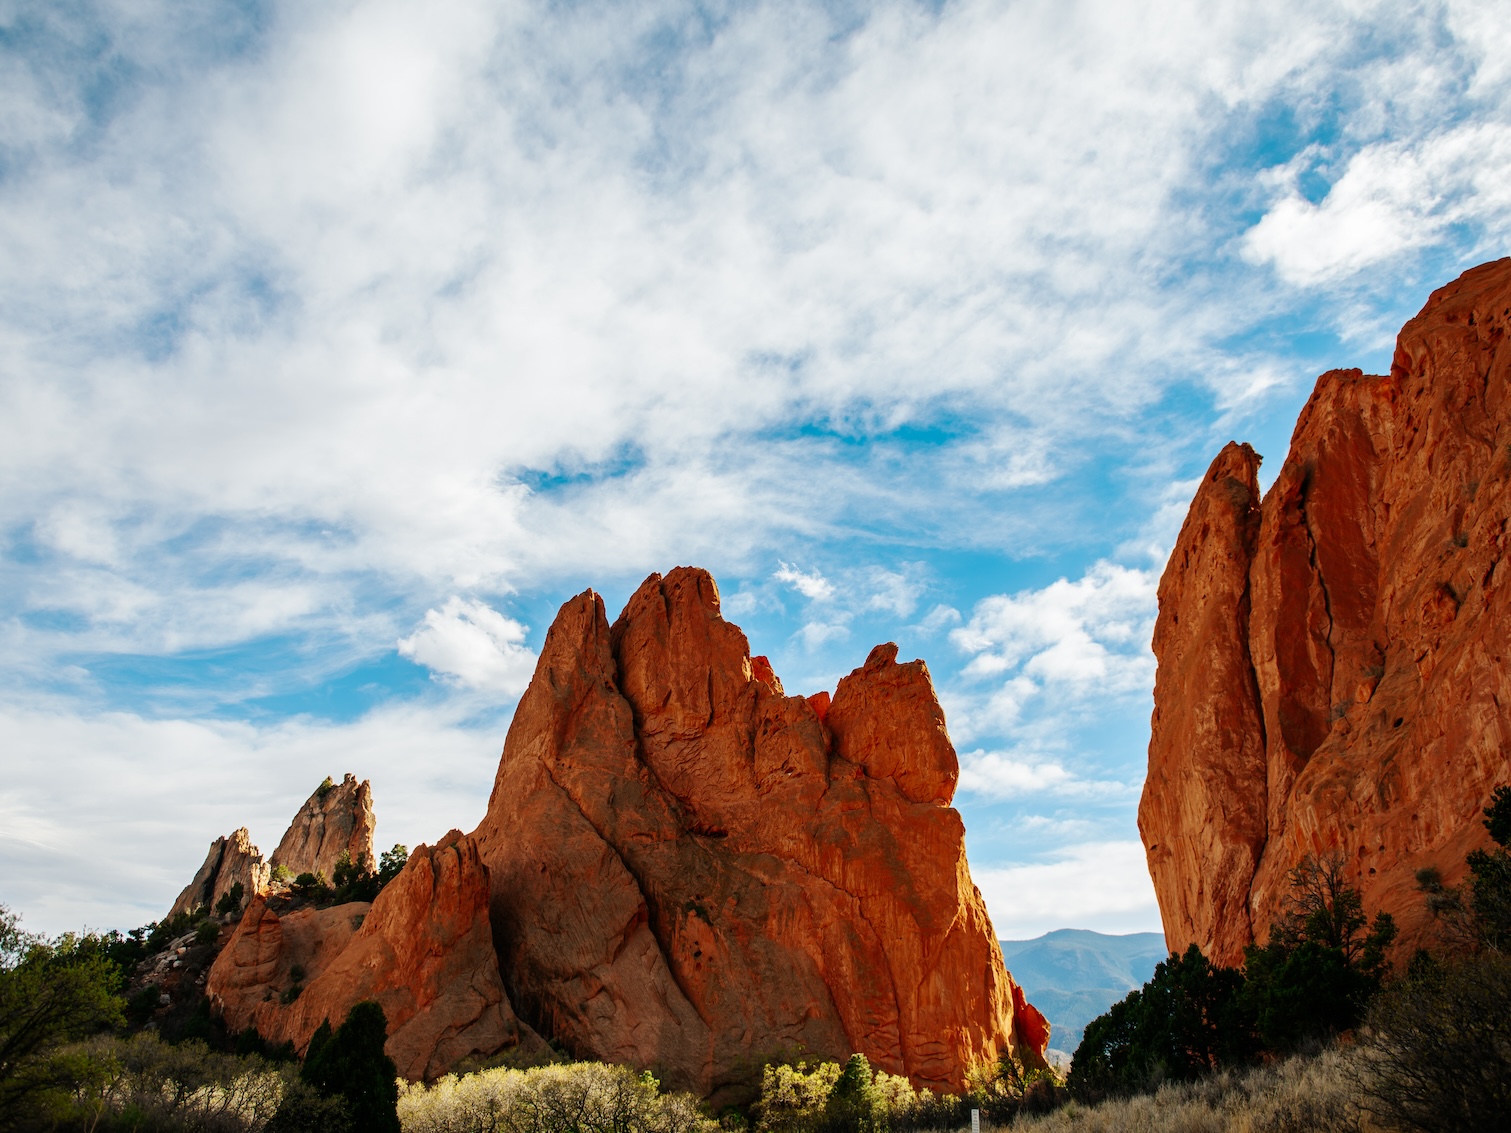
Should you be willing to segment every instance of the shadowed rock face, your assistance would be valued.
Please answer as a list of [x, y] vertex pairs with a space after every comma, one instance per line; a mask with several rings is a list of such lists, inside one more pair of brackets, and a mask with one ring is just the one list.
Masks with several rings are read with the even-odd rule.
[[306, 872], [320, 873], [329, 881], [333, 878], [335, 865], [343, 852], [350, 854], [353, 863], [370, 872], [377, 870], [373, 849], [374, 815], [370, 784], [366, 779], [359, 783], [349, 772], [340, 784], [318, 788], [302, 806], [270, 859], [271, 866], [285, 865], [296, 875]]
[[[544, 1043], [514, 1016], [499, 975], [488, 917], [489, 883], [474, 841], [453, 831], [434, 848], [419, 846], [401, 873], [370, 904], [359, 902], [323, 909], [303, 908], [279, 916], [261, 900], [253, 903], [209, 972], [206, 993], [233, 1033], [252, 1026], [273, 1042], [292, 1040], [301, 1054], [323, 1019], [339, 1025], [356, 1002], [376, 998], [389, 1021], [386, 1049], [402, 1076], [433, 1079], [463, 1060], [523, 1047], [527, 1052], [544, 1052]], [[295, 984], [295, 966], [303, 971], [303, 989], [291, 1003], [282, 1003], [283, 993]]]
[[718, 1099], [746, 1092], [766, 1060], [799, 1050], [831, 1058], [863, 1051], [875, 1065], [933, 1088], [960, 1089], [966, 1068], [1010, 1048], [1033, 1065], [1042, 1058], [1048, 1026], [1013, 985], [966, 863], [961, 819], [949, 805], [959, 770], [924, 663], [897, 664], [895, 646], [881, 646], [827, 698], [787, 697], [763, 658], [752, 659], [743, 632], [721, 618], [716, 583], [702, 570], [681, 568], [646, 580], [611, 628], [599, 596], [588, 591], [562, 606], [510, 729], [486, 817], [474, 834], [490, 873], [494, 932], [510, 997], [523, 1017], [580, 1056], [658, 1068], [672, 1084]]
[[201, 906], [213, 908], [223, 895], [239, 882], [243, 885], [244, 901], [266, 891], [271, 867], [263, 861], [259, 849], [251, 843], [249, 831], [244, 827], [225, 837], [217, 838], [211, 845], [205, 861], [191, 882], [176, 899], [166, 919]]
[[1511, 780], [1511, 679], [1511, 591], [1504, 562], [1511, 533], [1511, 259], [1473, 269], [1437, 292], [1401, 332], [1389, 377], [1340, 370], [1322, 375], [1297, 424], [1286, 463], [1256, 511], [1258, 457], [1246, 446], [1229, 445], [1215, 461], [1196, 496], [1162, 582], [1154, 648], [1159, 659], [1149, 769], [1139, 820], [1171, 950], [1196, 942], [1213, 958], [1229, 964], [1281, 914], [1287, 874], [1306, 853], [1342, 852], [1367, 908], [1390, 911], [1402, 927], [1401, 957], [1426, 940], [1431, 928], [1413, 877], [1420, 867], [1436, 864], [1450, 882], [1462, 874], [1465, 853], [1488, 841], [1478, 815], [1493, 788]]

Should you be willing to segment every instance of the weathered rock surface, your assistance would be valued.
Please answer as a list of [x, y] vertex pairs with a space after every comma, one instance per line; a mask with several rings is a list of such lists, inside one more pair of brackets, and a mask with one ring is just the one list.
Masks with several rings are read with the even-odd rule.
[[601, 599], [590, 590], [562, 606], [510, 729], [486, 816], [474, 835], [491, 876], [494, 935], [511, 1000], [524, 1019], [578, 1055], [657, 1068], [670, 1083], [720, 1099], [747, 1091], [766, 1059], [799, 1049], [829, 1058], [862, 1051], [879, 1067], [937, 1089], [960, 1089], [966, 1068], [1010, 1048], [1032, 1064], [1042, 1059], [1048, 1027], [1013, 984], [966, 862], [962, 821], [950, 805], [958, 769], [934, 690], [923, 662], [896, 663], [896, 646], [881, 646], [828, 697], [787, 697], [764, 658], [752, 658], [744, 633], [721, 617], [716, 583], [705, 571], [681, 568], [646, 580], [611, 628]]
[[[462, 1061], [524, 1046], [527, 1051], [545, 1051], [541, 1039], [514, 1016], [501, 980], [488, 917], [489, 881], [475, 842], [453, 830], [434, 847], [418, 847], [401, 873], [370, 904], [359, 902], [322, 909], [302, 908], [280, 916], [259, 899], [247, 912], [209, 973], [206, 993], [233, 1033], [251, 1026], [272, 1042], [292, 1041], [301, 1054], [323, 1019], [338, 1025], [357, 1001], [377, 999], [389, 1020], [386, 1049], [402, 1075], [413, 1079], [437, 1077]], [[288, 1004], [282, 994], [295, 985], [295, 968], [302, 972], [303, 990]]]
[[1258, 458], [1244, 445], [1225, 448], [1201, 485], [1161, 585], [1155, 651], [1159, 659], [1149, 770], [1139, 820], [1171, 950], [1195, 942], [1221, 963], [1237, 963], [1253, 934], [1263, 939], [1287, 895], [1286, 874], [1308, 853], [1342, 852], [1367, 909], [1390, 911], [1402, 928], [1398, 957], [1430, 939], [1431, 927], [1413, 878], [1422, 866], [1436, 865], [1450, 882], [1462, 874], [1465, 852], [1488, 842], [1479, 815], [1492, 789], [1511, 780], [1511, 588], [1505, 563], [1511, 513], [1511, 259], [1477, 267], [1437, 292], [1402, 331], [1388, 377], [1339, 370], [1323, 375], [1298, 421], [1282, 471], [1254, 513]]
[[343, 852], [349, 854], [354, 864], [369, 872], [377, 870], [373, 849], [374, 814], [369, 780], [358, 781], [348, 772], [340, 784], [321, 785], [302, 806], [270, 859], [271, 866], [285, 866], [296, 875], [306, 872], [320, 873], [329, 881], [333, 878], [335, 866]]
[[239, 882], [243, 888], [243, 901], [249, 901], [266, 890], [271, 866], [263, 861], [260, 851], [251, 843], [249, 831], [244, 827], [212, 842], [204, 863], [188, 886], [181, 892], [168, 913], [168, 918], [204, 906], [213, 909], [222, 896]]

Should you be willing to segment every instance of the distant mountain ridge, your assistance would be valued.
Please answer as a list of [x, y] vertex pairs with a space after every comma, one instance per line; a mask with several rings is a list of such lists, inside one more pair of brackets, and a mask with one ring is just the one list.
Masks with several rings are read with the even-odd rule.
[[1029, 999], [1051, 1022], [1050, 1050], [1070, 1055], [1080, 1043], [1085, 1025], [1151, 978], [1156, 965], [1167, 957], [1165, 938], [1161, 933], [1105, 934], [1083, 929], [1060, 929], [1029, 940], [1000, 940], [1004, 957], [1014, 977]]

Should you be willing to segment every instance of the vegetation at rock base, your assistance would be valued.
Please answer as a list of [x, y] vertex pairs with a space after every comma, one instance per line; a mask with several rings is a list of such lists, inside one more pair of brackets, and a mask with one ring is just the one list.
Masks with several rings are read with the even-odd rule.
[[0, 1128], [20, 1124], [28, 1113], [45, 1108], [52, 1097], [93, 1072], [66, 1045], [124, 1021], [124, 1004], [118, 993], [123, 976], [98, 937], [66, 935], [53, 942], [20, 930], [19, 918], [0, 905]]
[[685, 1093], [662, 1093], [656, 1077], [624, 1067], [588, 1062], [525, 1069], [489, 1069], [463, 1076], [449, 1075], [432, 1084], [401, 1083], [397, 1108], [404, 1133], [556, 1133], [565, 1129], [589, 1133], [712, 1133], [719, 1128], [694, 1097]]
[[353, 1128], [369, 1133], [398, 1133], [396, 1067], [384, 1050], [388, 1029], [384, 1012], [379, 1003], [370, 1000], [354, 1004], [341, 1026], [332, 1032], [328, 1019], [322, 1023], [309, 1042], [300, 1078], [314, 1087], [322, 1097], [343, 1099]]

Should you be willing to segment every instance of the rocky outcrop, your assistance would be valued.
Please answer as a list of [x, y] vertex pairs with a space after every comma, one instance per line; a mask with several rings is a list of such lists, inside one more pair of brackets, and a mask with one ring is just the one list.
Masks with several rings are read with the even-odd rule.
[[249, 832], [244, 826], [230, 835], [214, 839], [203, 864], [191, 882], [178, 896], [165, 919], [202, 907], [213, 910], [222, 897], [238, 883], [242, 885], [243, 903], [266, 891], [271, 867], [263, 861], [260, 851], [251, 842]]
[[322, 909], [305, 907], [280, 915], [260, 899], [248, 911], [210, 971], [206, 988], [213, 1006], [234, 1033], [250, 1026], [276, 1044], [290, 1039], [301, 1054], [323, 1019], [339, 1025], [355, 1002], [376, 998], [389, 1021], [386, 1050], [403, 1076], [433, 1079], [465, 1060], [509, 1051], [545, 1052], [543, 1041], [515, 1017], [501, 981], [488, 916], [490, 885], [475, 842], [453, 830], [434, 847], [419, 846], [403, 870], [370, 905], [359, 902]]
[[716, 584], [703, 570], [681, 568], [645, 580], [611, 628], [601, 599], [590, 590], [562, 606], [510, 728], [486, 816], [475, 835], [491, 876], [493, 928], [510, 997], [523, 1018], [579, 1056], [657, 1067], [670, 1083], [720, 1100], [746, 1093], [766, 1060], [788, 1052], [838, 1058], [859, 1050], [879, 1067], [934, 1089], [960, 1089], [967, 1068], [1010, 1048], [1032, 1065], [1042, 1060], [1048, 1025], [1025, 1003], [1006, 970], [984, 904], [969, 875], [960, 816], [949, 806], [959, 769], [923, 662], [897, 663], [895, 646], [881, 646], [827, 698], [786, 696], [765, 658], [752, 658], [744, 633], [721, 617]]
[[333, 879], [335, 866], [343, 853], [349, 854], [353, 863], [369, 873], [377, 869], [373, 848], [374, 814], [369, 780], [358, 781], [349, 772], [339, 785], [326, 780], [301, 807], [270, 859], [272, 867], [285, 866], [296, 876], [306, 872], [321, 874], [329, 881]]
[[1403, 330], [1388, 377], [1336, 370], [1321, 377], [1296, 426], [1286, 463], [1255, 512], [1257, 457], [1244, 445], [1225, 448], [1201, 485], [1162, 581], [1154, 647], [1159, 660], [1148, 776], [1138, 816], [1170, 948], [1178, 952], [1194, 941], [1214, 959], [1230, 964], [1280, 916], [1289, 873], [1305, 854], [1342, 853], [1367, 909], [1390, 911], [1402, 928], [1398, 956], [1429, 940], [1430, 926], [1413, 876], [1433, 864], [1451, 881], [1462, 872], [1465, 853], [1487, 841], [1479, 814], [1493, 788], [1511, 780], [1511, 676], [1511, 588], [1504, 563], [1511, 529], [1511, 259], [1477, 267], [1437, 292]]

